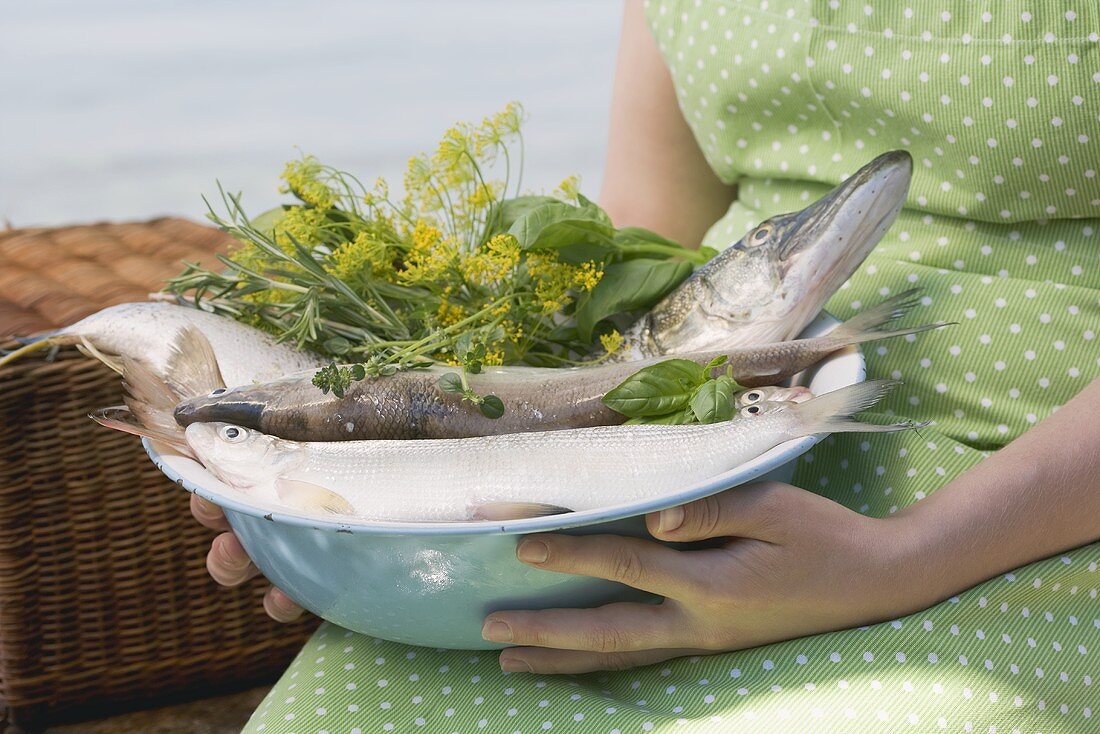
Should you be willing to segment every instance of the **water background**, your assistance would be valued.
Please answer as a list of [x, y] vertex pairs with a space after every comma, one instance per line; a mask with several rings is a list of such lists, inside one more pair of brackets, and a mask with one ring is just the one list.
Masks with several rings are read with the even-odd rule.
[[398, 185], [407, 157], [434, 145], [443, 129], [455, 120], [477, 120], [511, 100], [522, 101], [528, 112], [525, 188], [552, 189], [565, 175], [579, 173], [585, 193], [597, 195], [606, 142], [608, 112], [621, 9], [616, 0], [328, 0], [314, 3], [262, 0], [47, 0], [32, 2], [0, 1], [0, 221], [19, 226], [138, 219], [171, 214], [197, 219], [205, 215], [201, 195], [216, 192], [215, 179], [244, 194], [247, 211], [259, 212], [283, 200], [276, 191], [283, 162], [298, 155], [296, 146], [369, 181], [382, 174]]

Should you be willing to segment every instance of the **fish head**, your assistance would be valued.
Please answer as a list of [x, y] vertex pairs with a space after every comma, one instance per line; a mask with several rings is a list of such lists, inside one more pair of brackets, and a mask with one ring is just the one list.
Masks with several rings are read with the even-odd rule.
[[219, 387], [204, 395], [194, 397], [178, 404], [174, 410], [174, 416], [178, 424], [185, 427], [198, 423], [207, 422], [228, 423], [245, 428], [256, 429], [261, 428], [261, 419], [265, 406], [269, 405], [274, 397], [274, 388], [268, 388], [266, 392], [262, 387], [249, 385], [232, 388]]
[[187, 443], [201, 464], [221, 480], [233, 487], [244, 488], [272, 482], [295, 464], [292, 442], [264, 434], [256, 430], [223, 422], [199, 422], [186, 426], [185, 435]]
[[775, 216], [761, 223], [691, 276], [685, 283], [656, 306], [648, 317], [648, 337], [660, 354], [784, 341], [795, 337], [817, 315], [823, 305], [855, 271], [886, 232], [905, 203], [912, 171], [912, 157], [901, 149], [877, 157], [816, 202], [798, 212]]

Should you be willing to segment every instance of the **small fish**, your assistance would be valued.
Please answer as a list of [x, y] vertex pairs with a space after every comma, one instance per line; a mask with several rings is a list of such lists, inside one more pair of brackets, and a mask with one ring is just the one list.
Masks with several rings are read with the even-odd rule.
[[[174, 411], [177, 421], [184, 426], [199, 422], [226, 422], [287, 439], [307, 441], [339, 441], [372, 439], [455, 438], [619, 424], [626, 419], [603, 404], [603, 396], [639, 369], [665, 358], [651, 358], [632, 362], [615, 362], [571, 368], [493, 367], [467, 377], [470, 387], [480, 395], [494, 394], [505, 403], [504, 415], [496, 419], [486, 418], [474, 404], [439, 389], [438, 378], [456, 368], [438, 367], [396, 373], [388, 377], [370, 378], [353, 384], [342, 397], [321, 393], [311, 382], [313, 372], [267, 383], [237, 387], [184, 401]], [[734, 380], [747, 387], [775, 384], [809, 367], [835, 351], [852, 344], [939, 328], [941, 323], [892, 330], [885, 328], [919, 301], [910, 290], [862, 312], [824, 336], [753, 347], [675, 355], [706, 364], [719, 355], [727, 356]], [[203, 353], [192, 348], [189, 352], [199, 358]]]
[[799, 212], [777, 216], [765, 221], [701, 268], [625, 332], [624, 348], [614, 358], [628, 360], [655, 356], [785, 341], [794, 338], [815, 317], [824, 303], [852, 274], [888, 230], [905, 202], [912, 173], [912, 158], [907, 152], [898, 150], [878, 156], [821, 199]]
[[319, 368], [328, 362], [320, 356], [279, 343], [271, 336], [255, 328], [228, 318], [194, 308], [163, 302], [137, 302], [116, 305], [97, 312], [71, 325], [37, 337], [24, 346], [0, 358], [1, 366], [28, 353], [54, 345], [76, 344], [117, 371], [121, 372], [120, 355], [126, 355], [143, 363], [164, 381], [182, 383], [188, 379], [173, 372], [169, 365], [179, 347], [172, 346], [176, 338], [189, 326], [201, 333], [209, 343], [226, 384], [241, 385], [271, 380], [296, 371]]
[[783, 402], [759, 403], [745, 407], [732, 420], [714, 424], [678, 426], [645, 425], [607, 426], [536, 433], [420, 441], [384, 440], [334, 443], [288, 441], [228, 423], [196, 423], [186, 427], [186, 440], [196, 458], [221, 481], [262, 501], [278, 502], [311, 515], [347, 515], [376, 520], [415, 521], [448, 521], [484, 518], [503, 519], [614, 506], [651, 499], [722, 474], [791, 439], [829, 431], [882, 432], [913, 428], [915, 423], [881, 425], [856, 422], [851, 416], [874, 405], [896, 382], [878, 381], [855, 384], [801, 403]]

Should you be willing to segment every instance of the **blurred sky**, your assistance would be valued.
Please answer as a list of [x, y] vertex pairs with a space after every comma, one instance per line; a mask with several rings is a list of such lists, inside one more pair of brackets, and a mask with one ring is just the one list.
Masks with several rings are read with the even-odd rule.
[[442, 130], [458, 119], [478, 120], [514, 98], [528, 109], [525, 187], [551, 189], [568, 174], [581, 173], [583, 190], [594, 197], [598, 191], [621, 9], [618, 0], [338, 0], [308, 3], [279, 0], [46, 0], [34, 2], [0, 1], [0, 218], [16, 226], [146, 218], [164, 214], [203, 217], [201, 194], [215, 191], [215, 180], [244, 193], [246, 210], [257, 213], [278, 203], [277, 178], [284, 161], [297, 156], [296, 146], [369, 181], [382, 174], [398, 185], [407, 157], [433, 146]]

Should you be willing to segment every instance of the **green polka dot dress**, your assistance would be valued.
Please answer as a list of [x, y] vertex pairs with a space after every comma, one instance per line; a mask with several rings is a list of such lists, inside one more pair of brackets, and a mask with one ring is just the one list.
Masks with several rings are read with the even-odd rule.
[[[1100, 4], [1083, 2], [912, 3], [793, 0], [701, 2], [650, 1], [646, 7], [651, 27], [675, 80], [680, 106], [712, 168], [725, 181], [739, 183], [739, 199], [708, 234], [707, 244], [722, 248], [769, 215], [802, 208], [880, 152], [905, 147], [917, 163], [907, 208], [858, 273], [827, 305], [841, 319], [908, 287], [924, 289], [914, 322], [959, 321], [953, 328], [867, 347], [869, 376], [903, 379], [882, 410], [935, 423], [919, 435], [833, 436], [800, 461], [795, 483], [863, 513], [882, 517], [919, 500], [1059, 408], [1100, 372]], [[362, 734], [378, 732], [773, 732], [1100, 732], [1100, 545], [1091, 545], [1000, 576], [921, 613], [878, 625], [806, 638], [735, 653], [689, 658], [626, 672], [560, 677], [500, 673], [494, 653], [431, 650], [378, 641], [325, 624], [252, 717], [248, 734]]]

